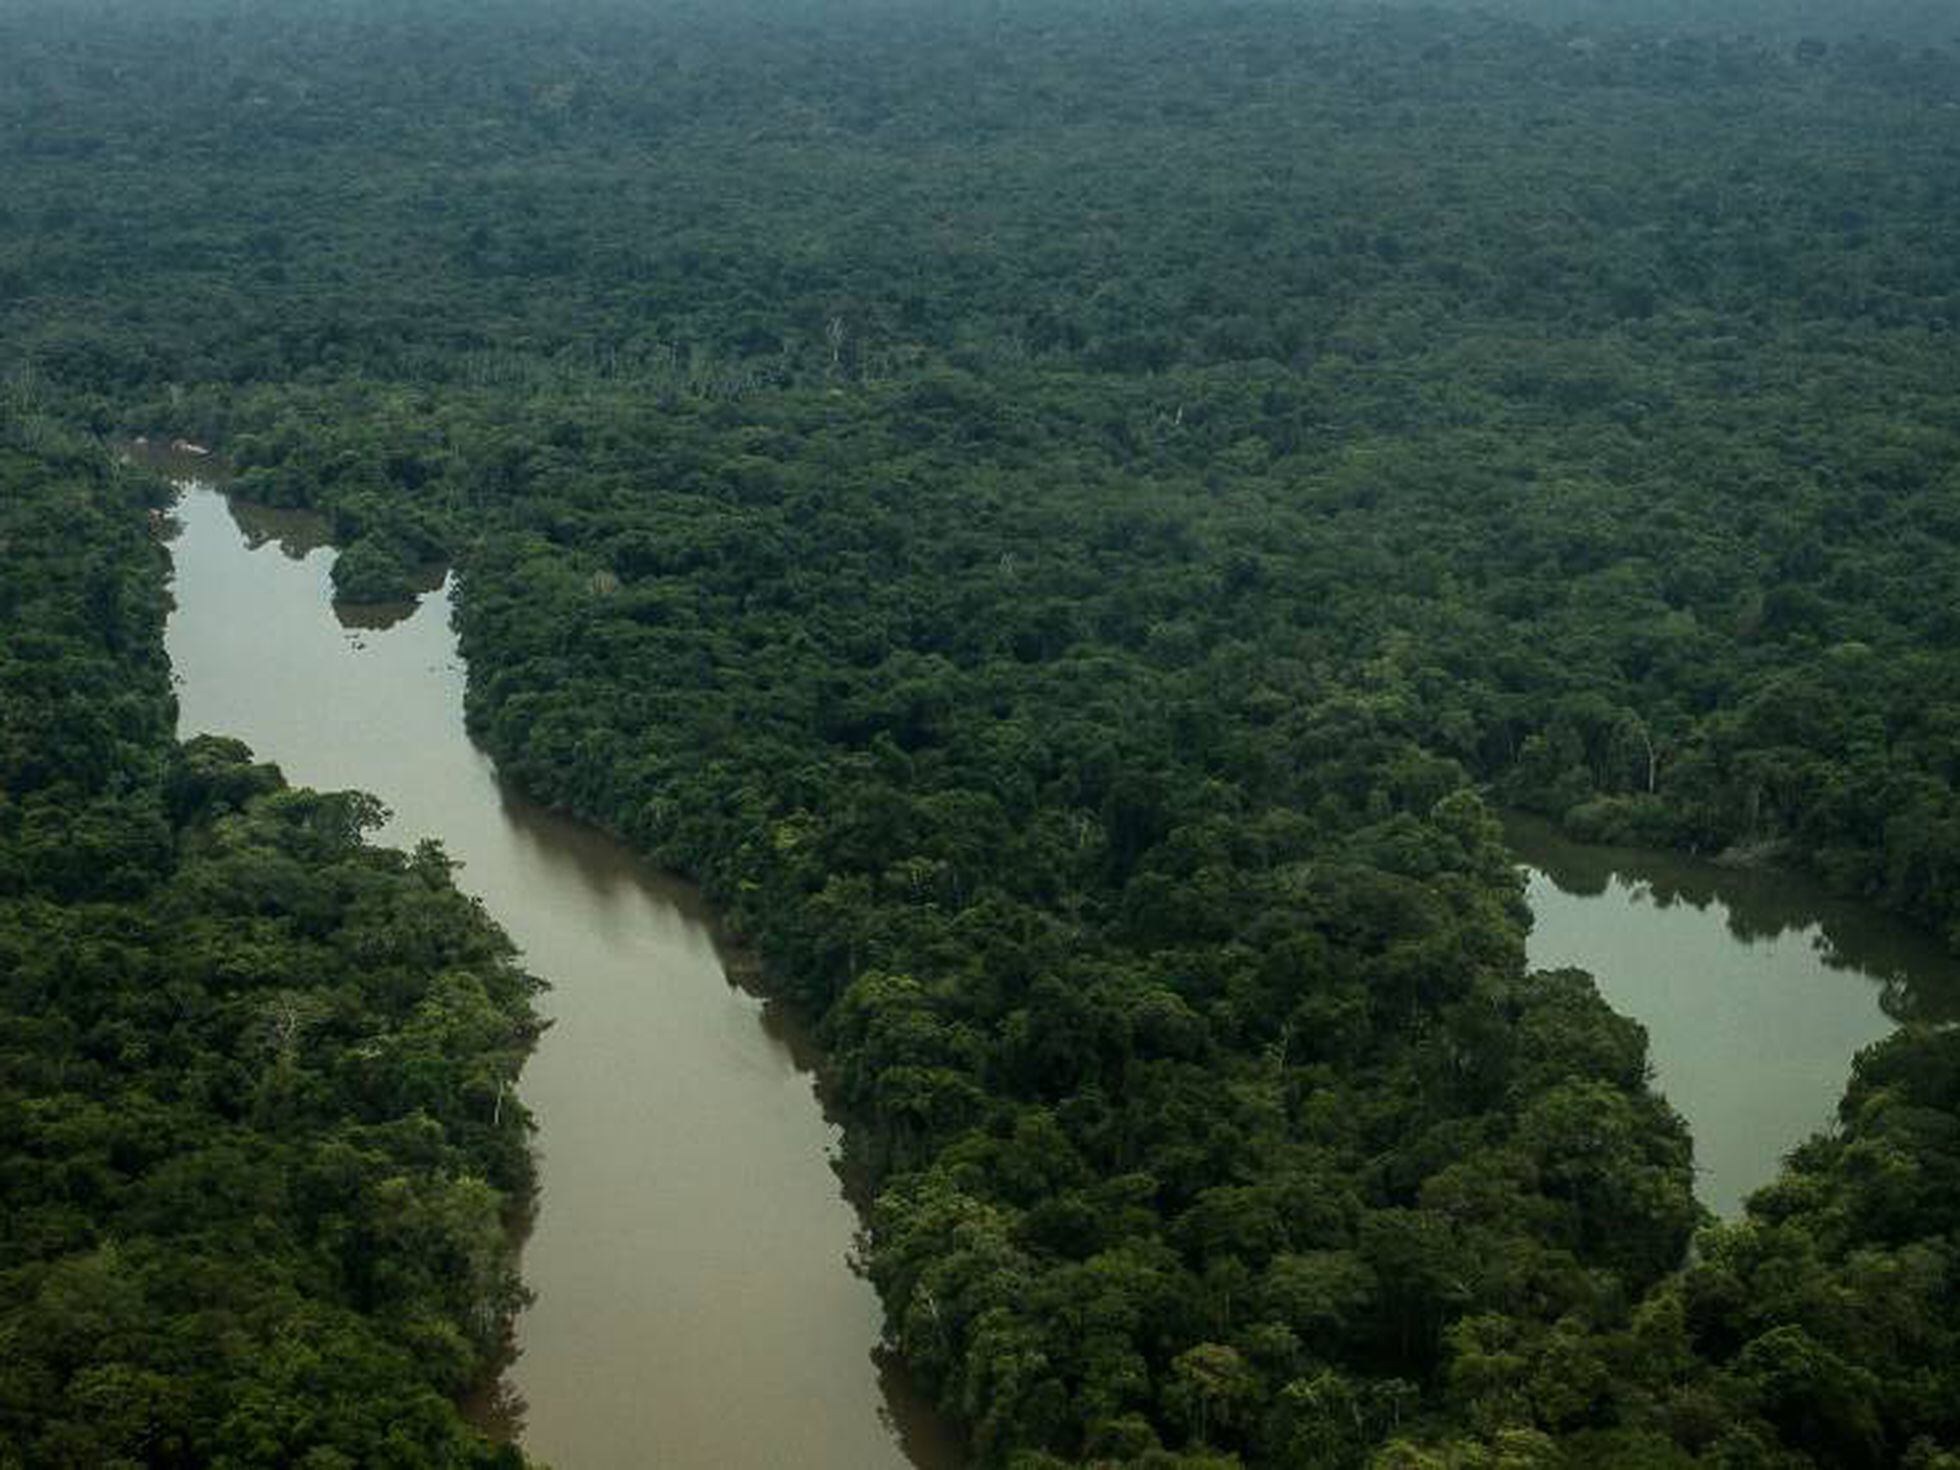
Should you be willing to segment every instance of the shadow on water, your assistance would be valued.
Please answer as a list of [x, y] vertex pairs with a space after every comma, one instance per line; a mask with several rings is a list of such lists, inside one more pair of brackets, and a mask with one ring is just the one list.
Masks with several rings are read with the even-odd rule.
[[393, 628], [413, 616], [420, 606], [420, 596], [440, 590], [446, 581], [446, 569], [437, 568], [430, 572], [426, 570], [416, 580], [417, 597], [379, 602], [349, 602], [336, 599], [332, 604], [333, 616], [343, 629], [358, 632], [380, 632]]
[[225, 502], [232, 521], [238, 529], [247, 549], [255, 551], [269, 545], [275, 546], [288, 560], [303, 561], [314, 552], [331, 545], [330, 527], [326, 517], [316, 511], [258, 505], [228, 495]]
[[[313, 553], [332, 546], [329, 520], [316, 511], [265, 506], [228, 496], [227, 508], [249, 551], [273, 544], [288, 559], [302, 562]], [[430, 563], [417, 568], [410, 582], [412, 597], [372, 602], [356, 602], [335, 598], [331, 611], [342, 628], [352, 631], [384, 632], [411, 618], [421, 605], [421, 599], [444, 588], [449, 569], [441, 563]]]
[[182, 727], [238, 734], [300, 784], [371, 789], [394, 811], [382, 841], [438, 837], [459, 865], [458, 884], [481, 897], [552, 988], [544, 1000], [551, 1027], [525, 1070], [522, 1091], [538, 1117], [542, 1188], [532, 1210], [513, 1220], [534, 1302], [513, 1324], [505, 1370], [465, 1403], [474, 1421], [562, 1466], [637, 1463], [952, 1467], [963, 1462], [958, 1439], [880, 1350], [876, 1298], [852, 1270], [854, 1214], [808, 1030], [758, 985], [750, 958], [721, 931], [697, 889], [660, 873], [606, 833], [526, 800], [498, 777], [462, 727], [463, 676], [441, 580], [386, 633], [326, 616], [329, 559], [319, 519], [187, 491], [180, 504], [171, 655], [180, 675]]
[[930, 1402], [898, 1355], [881, 1347], [871, 1353], [885, 1401], [879, 1414], [895, 1436], [905, 1458], [919, 1470], [960, 1470], [966, 1463], [965, 1445], [952, 1423]]
[[[728, 931], [697, 885], [651, 867], [613, 836], [570, 815], [527, 798], [502, 774], [495, 776], [499, 804], [511, 835], [536, 852], [575, 869], [586, 892], [604, 909], [618, 910], [650, 893], [683, 918], [691, 932], [713, 952], [729, 987], [760, 1002], [759, 1025], [809, 1081], [825, 1120], [841, 1128], [844, 1120], [822, 1070], [822, 1051], [807, 1021], [769, 989], [759, 958]], [[906, 1460], [919, 1470], [957, 1470], [966, 1463], [964, 1443], [955, 1425], [935, 1407], [899, 1356], [880, 1345], [869, 1352], [883, 1401], [877, 1415], [891, 1432]], [[465, 1407], [472, 1421], [491, 1433], [516, 1442], [521, 1436], [527, 1406], [506, 1371], [519, 1356], [514, 1340], [496, 1378], [471, 1396]], [[838, 1156], [831, 1165], [844, 1196], [862, 1213], [871, 1205], [867, 1183]]]
[[1511, 814], [1505, 822], [1509, 842], [1522, 860], [1533, 921], [1526, 954], [1536, 969], [1575, 967], [1591, 973], [1604, 1000], [1646, 1029], [1655, 1085], [1687, 1123], [1694, 1143], [1697, 1197], [1719, 1215], [1733, 1217], [1753, 1191], [1773, 1180], [1787, 1151], [1831, 1124], [1855, 1055], [1905, 1022], [1945, 1022], [1960, 1014], [1960, 963], [1929, 936], [1787, 871], [1734, 867], [1666, 852], [1581, 845], [1566, 839], [1541, 820]]
[[512, 1379], [511, 1371], [520, 1356], [514, 1333], [507, 1331], [502, 1349], [489, 1368], [485, 1379], [461, 1397], [457, 1405], [465, 1421], [500, 1443], [522, 1444], [528, 1405]]
[[[688, 880], [653, 868], [612, 835], [573, 816], [528, 799], [502, 774], [495, 776], [502, 812], [513, 835], [536, 849], [572, 863], [595, 899], [616, 903], [649, 891], [682, 917], [712, 951], [730, 987], [760, 1002], [762, 1028], [789, 1056], [798, 1073], [808, 1074], [826, 1120], [841, 1127], [845, 1121], [824, 1081], [822, 1050], [808, 1022], [770, 988], [761, 961], [752, 950], [730, 933], [699, 888]], [[869, 1202], [856, 1192], [851, 1197], [862, 1208]], [[849, 1183], [847, 1170], [837, 1171]]]
[[1551, 823], [1533, 816], [1508, 812], [1503, 818], [1507, 839], [1522, 860], [1545, 875], [1562, 893], [1579, 898], [1601, 898], [1617, 883], [1633, 889], [1637, 900], [1662, 911], [1679, 906], [1720, 915], [1729, 937], [1744, 947], [1798, 936], [1808, 943], [1823, 966], [1875, 983], [1883, 1012], [1897, 1023], [1960, 1021], [1960, 960], [1929, 934], [1864, 904], [1836, 896], [1817, 880], [1783, 869], [1725, 864], [1666, 851], [1582, 844], [1562, 835]]
[[694, 884], [657, 869], [627, 849], [621, 841], [592, 824], [528, 798], [501, 772], [493, 775], [501, 814], [509, 834], [535, 854], [566, 866], [577, 875], [585, 892], [612, 905], [642, 894], [652, 895], [680, 916], [691, 930], [699, 930], [704, 941], [719, 947], [712, 910]]

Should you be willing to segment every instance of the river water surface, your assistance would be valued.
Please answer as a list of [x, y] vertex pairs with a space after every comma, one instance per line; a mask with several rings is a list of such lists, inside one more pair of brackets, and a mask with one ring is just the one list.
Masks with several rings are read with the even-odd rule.
[[1784, 1154], [1832, 1120], [1856, 1052], [1906, 1020], [1951, 1020], [1960, 1015], [1960, 963], [1929, 936], [1857, 904], [1835, 898], [1812, 880], [1786, 872], [1726, 867], [1676, 854], [1573, 844], [1540, 820], [1514, 816], [1506, 819], [1507, 838], [1527, 866], [1528, 896], [1535, 918], [1527, 956], [1534, 968], [1578, 967], [1592, 972], [1607, 1002], [1647, 1027], [1657, 1086], [1687, 1121], [1693, 1136], [1700, 1201], [1724, 1217], [1737, 1215], [1746, 1195], [1774, 1178]]
[[[554, 1022], [525, 1071], [521, 1090], [540, 1122], [542, 1201], [522, 1266], [537, 1300], [515, 1325], [519, 1355], [503, 1387], [521, 1406], [521, 1443], [559, 1470], [641, 1466], [867, 1470], [957, 1463], [953, 1441], [874, 1360], [880, 1317], [874, 1293], [847, 1266], [857, 1221], [832, 1167], [838, 1133], [823, 1115], [793, 1029], [729, 981], [714, 933], [696, 898], [607, 837], [516, 797], [463, 731], [463, 673], [440, 586], [414, 606], [335, 612], [328, 601], [331, 556], [316, 519], [247, 508], [194, 485], [181, 498], [169, 650], [179, 680], [180, 732], [238, 735], [300, 785], [371, 790], [393, 810], [380, 839], [403, 846], [433, 836], [463, 865], [458, 881], [482, 900], [553, 987], [543, 1006]], [[1512, 845], [1528, 866], [1532, 965], [1587, 968], [1610, 1004], [1647, 1026], [1658, 1085], [1691, 1125], [1702, 1201], [1724, 1216], [1774, 1174], [1782, 1155], [1831, 1118], [1855, 1052], [1903, 1019], [1960, 1016], [1960, 964], [1925, 937], [1788, 875], [1728, 869], [1671, 855], [1574, 845], [1529, 818], [1506, 822]]]
[[299, 785], [370, 790], [393, 812], [379, 840], [402, 846], [433, 836], [463, 865], [457, 881], [482, 900], [552, 987], [542, 1006], [552, 1021], [520, 1084], [540, 1124], [542, 1200], [522, 1261], [536, 1304], [520, 1316], [505, 1397], [522, 1399], [521, 1443], [558, 1470], [640, 1466], [865, 1470], [952, 1462], [944, 1430], [914, 1408], [874, 1362], [881, 1314], [873, 1291], [847, 1265], [857, 1223], [832, 1166], [838, 1140], [781, 1018], [728, 981], [715, 935], [691, 890], [666, 880], [612, 840], [514, 796], [464, 733], [463, 673], [441, 588], [412, 608], [369, 609], [344, 620], [329, 607], [329, 552], [313, 519], [240, 507], [194, 484], [181, 496], [168, 648], [179, 680], [180, 732], [237, 735]]

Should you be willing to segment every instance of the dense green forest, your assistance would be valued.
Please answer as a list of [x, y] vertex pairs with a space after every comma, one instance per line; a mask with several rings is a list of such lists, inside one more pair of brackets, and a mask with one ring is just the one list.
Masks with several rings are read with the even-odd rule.
[[[685, 6], [170, 3], [0, 14], [0, 364], [15, 435], [3, 504], [8, 654], [0, 794], [10, 1213], [3, 1296], [0, 1455], [42, 1461], [409, 1463], [484, 1455], [441, 1402], [480, 1369], [513, 1291], [495, 1220], [526, 1182], [521, 1121], [483, 1117], [527, 1036], [526, 985], [435, 854], [363, 848], [358, 801], [290, 792], [228, 745], [172, 746], [143, 493], [54, 434], [183, 433], [223, 448], [246, 495], [331, 516], [346, 596], [390, 594], [432, 559], [456, 564], [472, 728], [515, 780], [699, 880], [819, 1029], [872, 1202], [866, 1258], [898, 1348], [989, 1464], [1946, 1466], [1960, 1441], [1960, 1033], [1911, 1029], [1861, 1057], [1840, 1117], [1736, 1223], [1698, 1229], [1686, 1132], [1647, 1082], [1644, 1036], [1575, 973], [1526, 974], [1520, 885], [1489, 806], [1541, 809], [1578, 833], [1793, 863], [1960, 943], [1960, 48], [1921, 9], [1738, 4], [1717, 21], [1603, 7], [1383, 8], [1276, 3]], [[265, 1350], [300, 1313], [347, 1339], [316, 1363]]]
[[525, 1112], [504, 1094], [535, 1034], [531, 982], [433, 844], [407, 856], [363, 844], [378, 815], [369, 797], [292, 790], [235, 742], [207, 737], [178, 745], [162, 640], [164, 554], [147, 526], [161, 486], [112, 472], [98, 450], [14, 415], [0, 430], [0, 1030], [0, 1465], [44, 1467], [239, 1465], [504, 1465], [517, 1457], [461, 1427], [450, 1400], [494, 1363], [517, 1285], [507, 1219], [531, 1189]]

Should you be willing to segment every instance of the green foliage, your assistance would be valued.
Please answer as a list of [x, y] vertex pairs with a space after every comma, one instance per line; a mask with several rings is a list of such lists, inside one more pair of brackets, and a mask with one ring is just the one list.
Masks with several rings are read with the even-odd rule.
[[0, 616], [7, 763], [0, 777], [0, 1171], [8, 1221], [0, 1246], [0, 1460], [7, 1465], [518, 1465], [460, 1421], [453, 1400], [497, 1362], [505, 1319], [520, 1300], [509, 1221], [531, 1188], [527, 1114], [505, 1095], [531, 1043], [533, 982], [516, 969], [508, 943], [454, 886], [438, 848], [406, 856], [363, 844], [378, 812], [370, 797], [289, 790], [237, 742], [207, 738], [176, 746], [162, 642], [162, 567], [141, 485], [82, 455], [68, 463], [9, 449], [0, 463], [0, 535], [9, 568]]
[[363, 537], [342, 549], [332, 565], [331, 578], [337, 599], [354, 603], [377, 603], [407, 600], [418, 592], [416, 569], [394, 548], [374, 537]]
[[1909, 1028], [1860, 1055], [1835, 1134], [1817, 1137], [1795, 1153], [1783, 1178], [1750, 1199], [1744, 1219], [1704, 1230], [1691, 1263], [1652, 1294], [1623, 1328], [1588, 1334], [1570, 1319], [1545, 1330], [1507, 1316], [1466, 1320], [1453, 1331], [1450, 1385], [1458, 1416], [1487, 1437], [1518, 1425], [1562, 1434], [1570, 1457], [1617, 1466], [1720, 1464], [1851, 1466], [1932, 1463], [1960, 1437], [1954, 1350], [1960, 1343], [1954, 1224], [1960, 1203], [1960, 1032]]
[[[0, 16], [0, 46], [34, 61], [0, 81], [0, 311], [12, 402], [225, 444], [250, 495], [332, 517], [343, 596], [398, 595], [420, 565], [455, 560], [472, 725], [511, 777], [699, 879], [820, 1028], [872, 1203], [866, 1259], [898, 1346], [991, 1464], [1937, 1464], [1953, 1447], [1948, 1043], [1911, 1037], [1864, 1060], [1843, 1126], [1678, 1273], [1695, 1216], [1682, 1127], [1646, 1086], [1645, 1039], [1574, 974], [1524, 975], [1518, 882], [1477, 787], [1597, 837], [1780, 855], [1960, 941], [1960, 523], [1953, 512], [1957, 57], [1754, 6], [1732, 28], [1646, 31], [1605, 6], [1397, 9], [1015, 3], [965, 15], [881, 4], [703, 10], [350, 3], [265, 18], [179, 1]], [[0, 693], [0, 897], [44, 927], [145, 908], [59, 953], [137, 955], [193, 1008], [21, 1022], [42, 1086], [149, 1065], [158, 1027], [230, 1026], [259, 1049], [193, 1073], [229, 1126], [313, 1160], [280, 1187], [365, 1202], [360, 1221], [293, 1223], [310, 1302], [364, 1324], [399, 1289], [421, 1304], [331, 1385], [353, 1404], [396, 1350], [437, 1393], [479, 1360], [457, 1312], [494, 1283], [486, 1195], [519, 1185], [518, 1131], [481, 1128], [516, 1057], [508, 958], [477, 952], [434, 853], [388, 860], [359, 847], [360, 803], [284, 792], [235, 749], [168, 746], [156, 551], [100, 491], [80, 514], [30, 498], [9, 533], [43, 568], [0, 585]], [[140, 1258], [102, 1256], [131, 1142], [81, 1105], [40, 1122], [78, 1162], [34, 1227], [79, 1319], [110, 1329], [156, 1288]], [[101, 1425], [218, 1423], [251, 1453], [298, 1454], [306, 1422], [277, 1407], [198, 1420], [153, 1358], [109, 1353], [62, 1388]], [[313, 1371], [297, 1347], [251, 1354], [255, 1394]]]

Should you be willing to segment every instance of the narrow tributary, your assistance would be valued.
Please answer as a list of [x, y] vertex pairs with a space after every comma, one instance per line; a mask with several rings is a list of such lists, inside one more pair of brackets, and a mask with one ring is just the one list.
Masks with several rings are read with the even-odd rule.
[[409, 606], [338, 617], [329, 604], [329, 551], [313, 519], [251, 510], [204, 486], [187, 485], [176, 512], [174, 610], [167, 629], [184, 733], [239, 736], [298, 785], [369, 790], [393, 811], [379, 840], [400, 846], [435, 837], [462, 866], [458, 883], [481, 899], [552, 988], [542, 1003], [553, 1023], [524, 1073], [521, 1091], [539, 1121], [542, 1197], [522, 1266], [536, 1300], [514, 1326], [519, 1355], [505, 1377], [505, 1396], [521, 1402], [520, 1443], [558, 1470], [638, 1466], [868, 1469], [949, 1463], [944, 1430], [914, 1408], [874, 1360], [881, 1316], [873, 1292], [848, 1263], [858, 1222], [832, 1166], [838, 1143], [785, 1021], [728, 980], [716, 937], [696, 897], [607, 837], [516, 797], [464, 732], [463, 679], [444, 588]]
[[1813, 880], [1782, 870], [1730, 867], [1673, 853], [1573, 844], [1540, 820], [1518, 816], [1506, 820], [1507, 837], [1524, 862], [1534, 922], [1527, 953], [1534, 968], [1578, 967], [1590, 971], [1608, 1003], [1647, 1027], [1657, 1087], [1686, 1119], [1694, 1139], [1699, 1199], [1722, 1217], [1737, 1215], [1747, 1194], [1772, 1181], [1785, 1154], [1832, 1121], [1856, 1052], [1907, 1020], [1948, 1021], [1960, 1016], [1960, 963], [1931, 937], [1865, 906], [1834, 897]]

